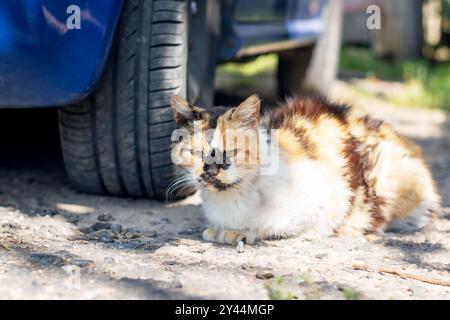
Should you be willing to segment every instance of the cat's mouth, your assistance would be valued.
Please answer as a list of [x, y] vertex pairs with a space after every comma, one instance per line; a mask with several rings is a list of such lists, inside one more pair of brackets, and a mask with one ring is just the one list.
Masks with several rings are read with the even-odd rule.
[[236, 186], [242, 182], [242, 179], [240, 178], [230, 183], [225, 183], [213, 176], [210, 176], [204, 173], [202, 173], [200, 177], [200, 181], [202, 181], [204, 186], [210, 190], [215, 191], [223, 191]]

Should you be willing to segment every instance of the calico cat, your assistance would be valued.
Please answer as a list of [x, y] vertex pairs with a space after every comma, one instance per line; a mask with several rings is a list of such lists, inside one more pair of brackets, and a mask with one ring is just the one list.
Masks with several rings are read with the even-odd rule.
[[[440, 198], [437, 192], [435, 183], [424, 161], [419, 147], [397, 133], [387, 124], [371, 118], [355, 108], [332, 103], [323, 98], [292, 98], [260, 117], [260, 99], [253, 94], [237, 107], [229, 109], [218, 115], [192, 105], [179, 96], [173, 96], [172, 103], [174, 117], [178, 127], [184, 133], [173, 140], [172, 159], [185, 173], [179, 181], [196, 187], [201, 190], [204, 213], [211, 226], [203, 231], [204, 240], [233, 244], [242, 241], [252, 243], [258, 240], [302, 235], [310, 237], [337, 235], [357, 236], [384, 230], [412, 231], [424, 227], [439, 208]], [[262, 169], [276, 161], [276, 170], [264, 173]]]

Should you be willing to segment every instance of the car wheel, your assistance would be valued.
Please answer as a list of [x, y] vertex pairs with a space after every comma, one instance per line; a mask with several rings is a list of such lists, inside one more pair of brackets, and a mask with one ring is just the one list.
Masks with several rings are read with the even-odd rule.
[[171, 96], [175, 94], [186, 96], [187, 90], [188, 10], [186, 1], [165, 1], [127, 0], [125, 4], [114, 43], [101, 85], [90, 97], [77, 105], [61, 108], [59, 112], [60, 133], [64, 160], [68, 176], [73, 185], [82, 191], [122, 196], [159, 198], [163, 198], [167, 186], [173, 177], [173, 170], [170, 158], [171, 133], [175, 128], [170, 102]]
[[341, 43], [343, 6], [341, 0], [330, 1], [323, 14], [325, 23], [323, 33], [316, 43], [313, 45], [279, 53], [278, 79], [279, 93], [281, 97], [288, 95], [307, 93], [311, 92], [316, 93], [327, 94], [336, 76], [338, 67]]

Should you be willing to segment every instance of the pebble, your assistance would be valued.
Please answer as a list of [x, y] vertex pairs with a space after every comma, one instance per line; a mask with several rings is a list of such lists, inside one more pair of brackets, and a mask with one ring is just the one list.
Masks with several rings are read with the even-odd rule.
[[38, 253], [36, 254], [32, 254], [28, 257], [28, 261], [34, 264], [42, 266], [54, 266], [58, 267], [64, 265], [65, 263], [64, 259], [62, 257], [55, 255], [42, 253]]
[[80, 232], [85, 233], [83, 234], [88, 234], [94, 232], [94, 231], [91, 227], [85, 226], [83, 227], [81, 227], [79, 228]]
[[153, 238], [159, 235], [158, 234], [156, 231], [152, 230], [151, 231], [147, 231], [143, 233], [143, 235], [150, 238]]
[[110, 230], [99, 230], [89, 234], [88, 236], [90, 240], [98, 240], [105, 243], [110, 243], [114, 241], [115, 240], [112, 240], [117, 238], [117, 235], [115, 234]]
[[19, 224], [13, 223], [5, 223], [1, 225], [2, 229], [19, 230], [23, 229], [22, 228]]
[[21, 230], [22, 228], [20, 225], [11, 223], [4, 223], [6, 224], [2, 224], [1, 228], [1, 232], [5, 234], [13, 234], [17, 231], [15, 230]]
[[46, 208], [42, 209], [31, 209], [27, 212], [31, 215], [36, 216], [51, 216], [51, 217], [59, 214], [59, 212], [57, 209], [51, 208], [49, 209]]
[[77, 266], [81, 268], [85, 268], [90, 267], [94, 265], [94, 262], [92, 260], [82, 259], [74, 259], [70, 261], [70, 264], [73, 265]]
[[141, 237], [142, 233], [139, 229], [131, 227], [132, 228], [126, 228], [123, 233], [123, 237], [126, 239], [133, 239]]
[[137, 241], [133, 241], [129, 242], [121, 242], [118, 246], [119, 249], [132, 250], [137, 250], [146, 249], [147, 245], [145, 242]]
[[318, 259], [322, 259], [328, 256], [329, 255], [325, 253], [322, 253], [315, 255], [315, 258]]
[[107, 214], [103, 213], [104, 214], [100, 214], [97, 219], [99, 220], [97, 221], [108, 222], [115, 221], [115, 219], [111, 214]]
[[265, 280], [269, 279], [274, 278], [274, 274], [269, 272], [270, 273], [258, 272], [255, 276], [256, 278], [261, 280]]
[[102, 230], [106, 230], [111, 229], [111, 224], [106, 222], [98, 222], [94, 224], [91, 227], [89, 227], [95, 231]]
[[100, 237], [98, 240], [103, 243], [112, 243], [115, 241], [112, 238], [108, 237]]
[[189, 228], [178, 232], [179, 235], [191, 235], [195, 233], [195, 231], [191, 228]]
[[61, 256], [63, 258], [67, 260], [68, 259], [72, 259], [79, 258], [78, 256], [69, 252], [65, 250], [62, 250], [55, 252], [55, 255]]
[[69, 215], [64, 215], [64, 217], [69, 223], [76, 224], [80, 221], [80, 217], [78, 215], [68, 214]]
[[112, 231], [119, 234], [123, 231], [121, 230], [123, 230], [122, 225], [118, 224], [111, 224], [110, 228], [111, 230]]
[[141, 233], [141, 230], [137, 228], [133, 227], [129, 227], [125, 229], [125, 232], [137, 233]]

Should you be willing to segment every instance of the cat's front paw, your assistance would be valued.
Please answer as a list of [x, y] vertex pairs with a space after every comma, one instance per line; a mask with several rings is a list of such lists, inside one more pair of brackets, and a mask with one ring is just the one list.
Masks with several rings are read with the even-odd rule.
[[216, 229], [211, 227], [205, 229], [202, 234], [203, 239], [206, 241], [214, 242], [231, 245], [237, 245], [241, 241], [247, 244], [253, 244], [256, 242], [257, 238], [255, 233], [247, 231], [227, 230], [223, 230], [219, 231]]

